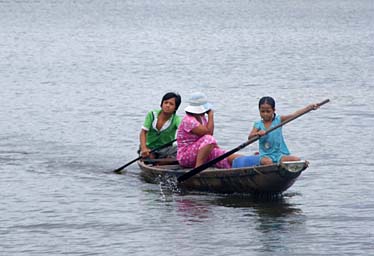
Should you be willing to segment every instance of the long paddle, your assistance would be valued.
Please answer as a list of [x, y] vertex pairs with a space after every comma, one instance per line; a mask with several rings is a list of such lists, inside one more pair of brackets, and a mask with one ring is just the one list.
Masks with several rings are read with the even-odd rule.
[[[186, 180], [204, 170], [220, 161], [234, 153], [242, 149], [252, 143], [258, 140], [261, 136], [257, 135], [256, 136], [251, 138], [237, 147], [227, 152], [216, 158], [197, 167], [182, 175], [177, 178], [178, 182], [182, 182]], [[263, 136], [279, 128], [289, 122], [311, 111], [313, 109], [309, 109], [293, 117], [266, 131], [264, 135]], [[320, 105], [321, 106], [326, 103], [330, 101], [327, 99], [317, 104], [319, 108]]]
[[[114, 172], [120, 174], [123, 169], [135, 162], [141, 159], [143, 157], [141, 156], [140, 156], [135, 159], [118, 168], [113, 171]], [[173, 144], [176, 140], [176, 139], [173, 140], [165, 144], [151, 150], [150, 153], [152, 153], [156, 151], [169, 146]]]

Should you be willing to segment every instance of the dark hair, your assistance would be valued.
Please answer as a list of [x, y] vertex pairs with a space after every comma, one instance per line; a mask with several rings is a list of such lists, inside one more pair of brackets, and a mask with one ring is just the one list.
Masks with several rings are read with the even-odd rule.
[[259, 109], [261, 105], [265, 104], [269, 104], [272, 108], [274, 111], [275, 107], [275, 101], [272, 97], [268, 96], [264, 96], [266, 97], [262, 97], [259, 102]]
[[178, 94], [173, 92], [169, 92], [165, 94], [162, 99], [161, 102], [160, 106], [162, 107], [163, 102], [166, 100], [173, 98], [175, 98], [176, 108], [175, 107], [175, 112], [177, 111], [181, 103], [181, 96]]

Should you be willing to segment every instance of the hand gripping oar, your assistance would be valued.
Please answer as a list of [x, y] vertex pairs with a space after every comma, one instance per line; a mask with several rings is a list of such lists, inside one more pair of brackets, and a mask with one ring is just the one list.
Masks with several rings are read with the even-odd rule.
[[[135, 159], [118, 168], [113, 171], [114, 172], [120, 174], [123, 169], [135, 162], [141, 159], [143, 157], [141, 156], [140, 156]], [[152, 153], [156, 151], [169, 146], [173, 144], [176, 140], [176, 139], [173, 140], [165, 144], [151, 150], [150, 153]]]
[[[178, 182], [182, 182], [186, 180], [204, 170], [220, 161], [234, 153], [242, 149], [252, 143], [258, 140], [261, 137], [258, 135], [255, 136], [235, 148], [210, 161], [199, 166], [182, 175], [177, 178]], [[308, 109], [300, 113], [293, 117], [266, 131], [264, 135], [263, 136], [279, 128], [289, 122], [311, 111], [313, 109]], [[317, 104], [318, 107], [329, 102], [329, 98]]]

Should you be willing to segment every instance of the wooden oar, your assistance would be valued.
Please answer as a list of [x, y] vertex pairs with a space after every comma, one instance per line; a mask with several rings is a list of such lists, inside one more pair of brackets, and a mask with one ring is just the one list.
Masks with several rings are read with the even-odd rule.
[[[220, 161], [238, 151], [242, 149], [252, 143], [258, 140], [261, 137], [258, 135], [254, 137], [253, 137], [235, 148], [212, 160], [197, 167], [182, 175], [177, 178], [178, 182], [182, 182], [199, 173], [204, 170]], [[279, 128], [289, 122], [311, 111], [313, 109], [309, 109], [293, 117], [266, 131], [264, 135], [263, 136]], [[327, 99], [317, 104], [319, 106], [321, 106], [326, 103], [330, 101]]]
[[[135, 159], [118, 168], [113, 171], [114, 172], [118, 174], [120, 174], [123, 169], [135, 162], [141, 159], [143, 157], [141, 156], [140, 156]], [[169, 146], [173, 144], [176, 140], [176, 139], [173, 140], [165, 144], [151, 150], [150, 153], [152, 153], [156, 151]]]

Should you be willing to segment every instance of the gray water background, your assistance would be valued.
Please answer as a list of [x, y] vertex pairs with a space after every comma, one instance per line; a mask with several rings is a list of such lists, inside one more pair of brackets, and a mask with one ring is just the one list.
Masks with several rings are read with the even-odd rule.
[[[0, 8], [0, 255], [328, 255], [370, 255], [374, 248], [374, 170], [373, 166], [374, 82], [374, 8], [372, 0], [336, 0], [212, 1], [180, 0], [76, 1], [17, 1], [1, 0]], [[277, 114], [288, 114], [306, 105], [329, 98], [332, 102], [284, 126], [284, 134], [291, 152], [310, 161], [310, 166], [280, 200], [275, 201], [257, 200], [245, 195], [226, 195], [165, 193], [159, 185], [148, 184], [141, 180], [136, 164], [129, 167], [124, 175], [112, 174], [112, 170], [137, 157], [138, 135], [147, 110], [158, 108], [162, 95], [168, 91], [177, 91], [182, 95], [183, 103], [178, 113], [182, 115], [189, 94], [194, 91], [204, 91], [215, 106], [216, 116], [215, 136], [222, 148], [231, 149], [245, 141], [253, 122], [259, 118], [257, 106], [260, 96], [271, 95], [277, 100]], [[240, 152], [247, 155], [257, 150], [257, 144], [252, 144]]]

